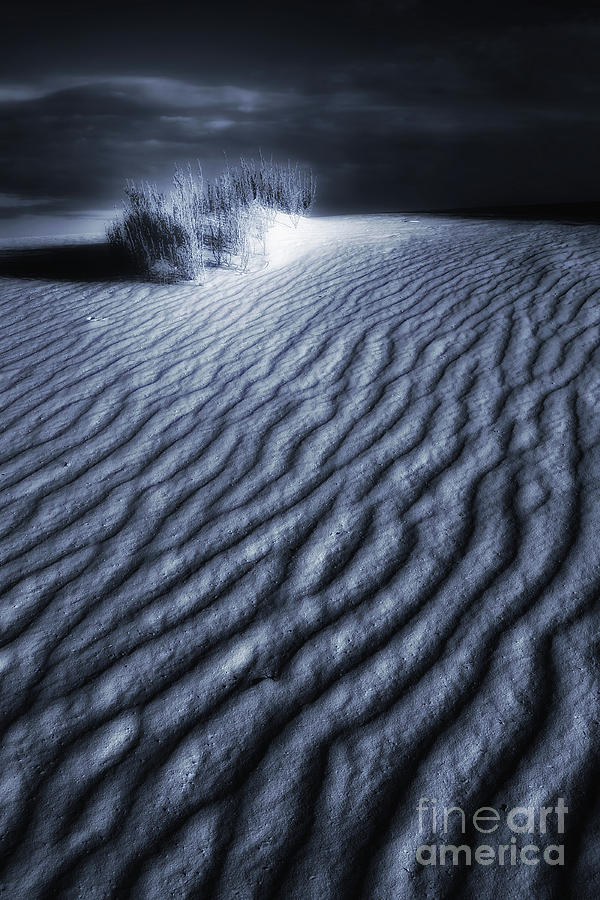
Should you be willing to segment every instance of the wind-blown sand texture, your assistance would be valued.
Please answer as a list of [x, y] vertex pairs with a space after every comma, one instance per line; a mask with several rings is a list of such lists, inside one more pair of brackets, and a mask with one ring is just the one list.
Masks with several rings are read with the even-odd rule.
[[[0, 884], [7, 898], [294, 898], [599, 897], [598, 834], [600, 511], [600, 229], [589, 226], [383, 216], [311, 220], [273, 232], [270, 265], [254, 273], [214, 272], [203, 287], [6, 278], [0, 281], [1, 636]], [[419, 797], [474, 810], [554, 803], [559, 795], [567, 802], [566, 866], [421, 867], [417, 862]], [[450, 843], [493, 843], [469, 828]]]

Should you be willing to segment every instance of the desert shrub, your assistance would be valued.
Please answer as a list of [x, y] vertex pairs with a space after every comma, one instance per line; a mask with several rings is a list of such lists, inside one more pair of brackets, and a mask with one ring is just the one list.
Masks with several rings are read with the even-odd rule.
[[131, 261], [139, 273], [154, 280], [172, 281], [202, 279], [206, 265], [246, 267], [251, 254], [265, 244], [265, 236], [277, 212], [283, 212], [296, 220], [307, 213], [314, 199], [316, 184], [313, 174], [296, 164], [282, 165], [260, 157], [258, 161], [242, 159], [236, 168], [229, 167], [212, 183], [205, 182], [200, 168], [176, 169], [172, 190], [167, 195], [148, 183], [140, 185], [127, 183], [123, 213], [108, 229], [108, 238], [113, 247]]
[[111, 226], [108, 233], [109, 241], [117, 248], [126, 251], [137, 270], [141, 273], [158, 276], [162, 280], [167, 278], [169, 273], [186, 277], [191, 276], [195, 268], [191, 257], [190, 232], [171, 206], [165, 196], [152, 186], [147, 184], [137, 186], [130, 183], [125, 190], [126, 198], [125, 208], [122, 218]]
[[241, 159], [239, 168], [227, 171], [224, 176], [231, 182], [234, 194], [243, 205], [255, 202], [268, 209], [280, 211], [297, 217], [306, 214], [313, 202], [316, 189], [315, 179], [311, 171], [303, 169], [298, 165], [288, 162], [286, 166], [265, 160], [262, 156], [257, 160]]

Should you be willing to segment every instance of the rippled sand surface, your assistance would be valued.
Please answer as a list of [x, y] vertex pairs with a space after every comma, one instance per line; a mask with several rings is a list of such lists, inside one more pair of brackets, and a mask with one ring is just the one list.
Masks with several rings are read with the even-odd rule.
[[[598, 771], [600, 703], [600, 228], [585, 226], [380, 216], [306, 220], [295, 230], [280, 224], [270, 236], [270, 263], [247, 274], [213, 272], [202, 287], [8, 277], [0, 278], [0, 894], [12, 900], [129, 898], [282, 898], [398, 900], [406, 898], [600, 896]], [[560, 796], [568, 803], [564, 866], [421, 866], [414, 853], [431, 835], [419, 832], [418, 798], [461, 808], [539, 806]], [[482, 843], [472, 826], [449, 843]]]

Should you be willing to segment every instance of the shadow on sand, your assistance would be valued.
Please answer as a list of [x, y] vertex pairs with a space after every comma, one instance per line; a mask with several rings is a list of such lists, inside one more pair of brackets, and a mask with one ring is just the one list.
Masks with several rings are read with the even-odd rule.
[[[0, 247], [0, 277], [80, 282], [144, 281], [126, 257], [121, 255], [106, 242], [75, 241], [71, 243], [21, 247]], [[577, 225], [600, 224], [600, 202], [525, 206], [488, 207], [421, 211], [400, 214], [414, 216], [422, 215], [464, 220], [481, 219], [527, 222], [553, 222]]]
[[71, 281], [100, 282], [139, 279], [128, 260], [120, 257], [108, 243], [79, 243], [33, 247], [0, 248], [0, 276], [6, 277], [60, 281]]

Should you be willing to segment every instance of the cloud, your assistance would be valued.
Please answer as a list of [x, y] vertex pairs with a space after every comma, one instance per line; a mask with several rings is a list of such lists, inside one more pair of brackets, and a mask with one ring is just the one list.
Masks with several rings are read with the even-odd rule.
[[30, 197], [12, 193], [0, 193], [0, 210], [19, 209], [35, 207], [40, 207], [52, 204], [55, 198], [35, 197]]
[[0, 84], [0, 104], [20, 102], [37, 98], [44, 95], [44, 91], [32, 84], [23, 83], [17, 84], [4, 83], [6, 84]]
[[253, 89], [228, 84], [220, 85], [204, 85], [169, 77], [121, 75], [73, 76], [57, 75], [26, 83], [0, 85], [0, 104], [54, 98], [56, 102], [66, 98], [73, 103], [78, 98], [104, 98], [112, 103], [121, 101], [151, 108], [198, 110], [220, 108], [230, 108], [245, 112], [255, 112], [266, 106], [271, 107], [288, 102], [291, 91], [284, 92], [275, 90]]
[[[533, 200], [562, 191], [572, 199], [592, 198], [599, 181], [591, 149], [600, 138], [600, 106], [593, 80], [585, 77], [590, 60], [577, 60], [577, 30], [547, 33], [543, 46], [529, 48], [508, 36], [455, 43], [450, 53], [445, 45], [417, 40], [395, 58], [352, 58], [303, 67], [301, 75], [291, 80], [272, 76], [231, 83], [153, 74], [45, 75], [0, 86], [0, 189], [0, 217], [19, 217], [28, 206], [66, 216], [84, 209], [107, 209], [119, 202], [126, 178], [169, 181], [175, 163], [200, 158], [207, 178], [223, 167], [223, 150], [232, 159], [262, 150], [284, 159], [290, 157], [311, 163], [320, 177], [319, 201], [323, 210], [408, 208]], [[565, 59], [566, 73], [549, 77], [548, 58], [559, 45]], [[546, 77], [534, 71], [524, 85], [518, 79], [539, 64]], [[578, 64], [580, 90], [573, 89]]]

